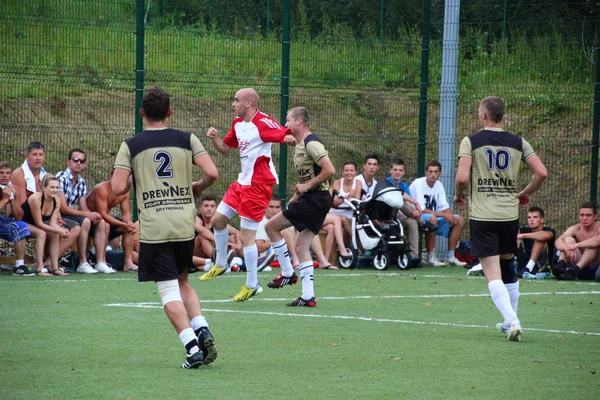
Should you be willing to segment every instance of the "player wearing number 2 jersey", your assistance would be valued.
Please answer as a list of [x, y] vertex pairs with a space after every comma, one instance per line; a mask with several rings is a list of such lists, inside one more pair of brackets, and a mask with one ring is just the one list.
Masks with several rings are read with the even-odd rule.
[[[193, 265], [195, 205], [193, 197], [213, 183], [218, 175], [217, 169], [197, 137], [190, 133], [167, 128], [166, 121], [172, 114], [168, 93], [158, 87], [146, 91], [143, 98], [143, 107], [140, 113], [144, 120], [147, 129], [123, 142], [116, 157], [114, 174], [111, 181], [112, 189], [117, 195], [128, 192], [129, 178], [133, 177], [140, 217], [139, 281], [155, 281], [161, 297], [164, 309], [187, 351], [186, 359], [181, 368], [196, 368], [203, 364], [208, 364], [216, 359], [217, 351], [206, 320], [202, 313], [197, 294], [188, 282], [188, 271]], [[201, 181], [192, 183], [192, 164], [201, 168], [204, 174]]]
[[[462, 139], [459, 152], [459, 166], [456, 174], [455, 193], [455, 202], [460, 205], [464, 200], [466, 188], [470, 185], [470, 229], [472, 244], [472, 254], [479, 257], [492, 299], [504, 318], [504, 322], [496, 325], [500, 331], [507, 334], [508, 339], [512, 341], [521, 341], [521, 328], [517, 313], [519, 294], [519, 283], [514, 271], [512, 258], [517, 249], [518, 219], [518, 205], [524, 206], [528, 204], [530, 196], [538, 190], [547, 176], [546, 168], [525, 139], [513, 135], [503, 129], [504, 101], [497, 97], [487, 97], [479, 105], [479, 117], [484, 130]], [[520, 164], [522, 160], [533, 171], [534, 175], [529, 185], [519, 192], [517, 188]]]

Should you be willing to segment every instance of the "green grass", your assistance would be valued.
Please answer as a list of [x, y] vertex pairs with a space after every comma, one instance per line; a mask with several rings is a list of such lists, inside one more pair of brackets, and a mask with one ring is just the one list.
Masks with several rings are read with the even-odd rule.
[[291, 309], [283, 305], [300, 294], [300, 286], [270, 291], [265, 285], [274, 273], [261, 273], [259, 278], [266, 290], [261, 296], [239, 304], [230, 300], [244, 282], [244, 274], [232, 273], [209, 283], [191, 279], [203, 302], [203, 306], [219, 349], [219, 358], [211, 365], [191, 372], [179, 369], [184, 349], [163, 313], [154, 284], [138, 284], [132, 274], [121, 273], [115, 276], [72, 276], [68, 278], [17, 278], [4, 273], [0, 276], [2, 378], [0, 382], [0, 399], [84, 398], [88, 399], [245, 398], [304, 399], [392, 398], [423, 399], [505, 398], [508, 393], [522, 399], [557, 398], [595, 399], [600, 387], [600, 348], [599, 285], [592, 282], [522, 281], [519, 314], [525, 330], [522, 343], [510, 343], [493, 327], [501, 318], [488, 295], [483, 277], [466, 277], [462, 268], [425, 268], [408, 272], [392, 270], [379, 273], [367, 268], [350, 271], [314, 271], [318, 304], [316, 308]]

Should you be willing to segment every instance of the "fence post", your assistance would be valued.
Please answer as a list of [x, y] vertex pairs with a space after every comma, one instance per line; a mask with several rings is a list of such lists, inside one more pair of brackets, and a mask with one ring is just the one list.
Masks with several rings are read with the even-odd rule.
[[[135, 107], [134, 111], [135, 119], [135, 133], [141, 132], [143, 129], [143, 120], [138, 111], [142, 108], [142, 104], [144, 85], [144, 36], [145, 28], [144, 24], [145, 10], [144, 0], [136, 0], [136, 58], [135, 81]], [[135, 222], [138, 218], [138, 210], [134, 192], [133, 205], [133, 219]]]
[[424, 168], [425, 162], [426, 132], [427, 126], [427, 107], [428, 103], [427, 98], [429, 82], [428, 69], [429, 64], [430, 42], [430, 0], [423, 0], [423, 15], [422, 34], [421, 57], [420, 97], [419, 102], [419, 116], [418, 139], [418, 176], [422, 176]]
[[[282, 49], [282, 63], [281, 86], [280, 120], [284, 125], [289, 104], [289, 73], [290, 51], [290, 0], [284, 0], [283, 4]], [[282, 199], [287, 199], [286, 191], [287, 185], [287, 145], [280, 145], [279, 176], [279, 194]]]
[[380, 42], [383, 42], [384, 40], [384, 16], [385, 4], [385, 0], [380, 0], [380, 29], [379, 36]]
[[507, 6], [508, 0], [504, 0], [503, 3], [503, 13], [502, 32], [502, 38], [505, 38], [506, 34], [507, 20], [507, 11], [508, 7]]
[[269, 0], [267, 0], [267, 13], [266, 28], [266, 32], [267, 36], [268, 36], [270, 32], [271, 16], [271, 1]]
[[598, 170], [599, 166], [598, 161], [599, 154], [600, 110], [600, 13], [598, 13], [596, 43], [595, 47], [596, 61], [595, 59], [596, 65], [594, 85], [594, 96], [593, 121], [591, 163], [590, 186], [590, 201], [596, 203], [598, 199]]

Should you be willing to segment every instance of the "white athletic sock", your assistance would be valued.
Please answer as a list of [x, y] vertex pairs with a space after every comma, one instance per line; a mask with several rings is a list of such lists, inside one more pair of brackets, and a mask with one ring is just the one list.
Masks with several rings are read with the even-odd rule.
[[454, 256], [455, 258], [455, 250], [448, 250], [447, 257], [449, 259], [453, 258]]
[[256, 244], [251, 245], [243, 248], [244, 257], [246, 266], [247, 274], [246, 286], [249, 288], [256, 288], [258, 284], [258, 273], [257, 269], [258, 251]]
[[300, 264], [300, 270], [302, 285], [302, 296], [301, 296], [304, 300], [308, 300], [314, 297], [314, 286], [313, 282], [314, 276], [314, 268], [313, 261], [305, 261]]
[[203, 327], [204, 327], [208, 328], [208, 324], [207, 321], [204, 316], [200, 315], [195, 317], [191, 320], [190, 324], [193, 330], [196, 331]]
[[15, 264], [18, 268], [18, 266], [22, 266], [25, 265], [24, 260], [16, 260], [16, 264]]
[[505, 284], [505, 286], [509, 294], [510, 298], [511, 306], [516, 315], [517, 313], [518, 303], [520, 295], [519, 286], [519, 281], [517, 281], [517, 282], [509, 284]]
[[186, 348], [187, 354], [189, 356], [199, 351], [200, 350], [197, 343], [197, 339], [193, 329], [191, 328], [187, 328], [179, 333], [179, 337], [185, 348]]
[[215, 241], [215, 245], [217, 256], [215, 261], [215, 265], [220, 268], [227, 268], [227, 252], [228, 234], [228, 230], [227, 228], [220, 230], [215, 229], [214, 232]]
[[488, 283], [488, 287], [493, 301], [498, 309], [502, 315], [505, 323], [510, 324], [514, 322], [518, 322], [518, 319], [516, 313], [512, 307], [509, 294], [507, 289], [502, 280], [494, 280]]
[[534, 261], [530, 259], [527, 264], [526, 267], [529, 272], [532, 272], [535, 265], [535, 262]]
[[277, 259], [280, 264], [281, 270], [282, 275], [286, 277], [291, 277], [294, 271], [286, 241], [283, 238], [271, 244], [275, 253]]

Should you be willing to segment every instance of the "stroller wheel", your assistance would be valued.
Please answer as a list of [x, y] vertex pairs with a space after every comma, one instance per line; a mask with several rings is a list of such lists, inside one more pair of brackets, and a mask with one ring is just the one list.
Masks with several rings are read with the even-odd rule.
[[351, 248], [347, 247], [346, 249], [349, 254], [350, 255], [346, 256], [338, 255], [338, 265], [341, 267], [346, 269], [351, 268], [355, 268], [357, 264], [358, 260], [358, 250]]
[[402, 270], [410, 269], [409, 268], [409, 261], [410, 263], [409, 256], [405, 253], [401, 253], [403, 254], [398, 255], [398, 260], [397, 258], [398, 263], [398, 267]]
[[389, 257], [388, 253], [383, 252], [385, 253], [380, 253], [376, 254], [373, 260], [373, 264], [375, 269], [378, 270], [385, 270], [388, 268], [389, 264]]

